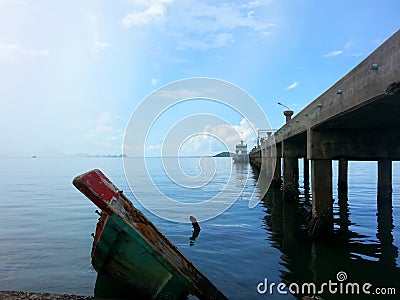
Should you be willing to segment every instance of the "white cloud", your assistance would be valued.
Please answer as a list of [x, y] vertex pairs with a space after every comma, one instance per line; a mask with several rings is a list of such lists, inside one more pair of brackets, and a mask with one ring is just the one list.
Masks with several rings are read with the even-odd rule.
[[191, 60], [183, 58], [176, 58], [172, 61], [176, 64], [182, 64], [191, 62]]
[[363, 56], [366, 54], [362, 52], [357, 52], [359, 53], [355, 53], [350, 56], [354, 57], [358, 57]]
[[157, 80], [159, 79], [153, 78], [151, 80], [151, 84], [153, 85], [157, 85], [159, 81]]
[[240, 142], [241, 139], [251, 147], [252, 144], [255, 144], [257, 139], [256, 134], [256, 130], [257, 130], [253, 124], [245, 119], [242, 119], [239, 125], [231, 124], [209, 125], [205, 126], [202, 133], [196, 135], [185, 141], [185, 143], [181, 149], [181, 155], [193, 155], [214, 154], [223, 151], [228, 151], [235, 152], [235, 145]]
[[353, 48], [355, 44], [353, 44], [355, 43], [351, 40], [347, 42], [344, 47], [346, 50]]
[[342, 54], [345, 51], [341, 50], [334, 50], [336, 51], [332, 51], [322, 56], [327, 57], [335, 57]]
[[[356, 45], [352, 40], [349, 40], [342, 48], [346, 50], [346, 53], [349, 53], [350, 56], [355, 57], [361, 56], [365, 54], [362, 52], [356, 52], [352, 54], [351, 54], [348, 52], [353, 51], [353, 52], [357, 49], [353, 49], [357, 46]], [[336, 51], [332, 51], [322, 56], [325, 57], [335, 57], [340, 55], [344, 53], [345, 51], [343, 50], [334, 50]]]
[[24, 6], [28, 5], [29, 4], [25, 1], [21, 0], [0, 0], [0, 5], [8, 5], [8, 4]]
[[257, 14], [253, 8], [265, 4], [265, 2], [257, 1], [250, 2], [246, 5], [241, 5], [233, 3], [208, 3], [204, 1], [184, 0], [175, 0], [174, 2], [167, 0], [157, 0], [148, 2], [147, 6], [144, 6], [144, 1], [133, 1], [137, 6], [140, 5], [141, 10], [136, 6], [137, 12], [126, 14], [122, 21], [126, 27], [137, 26], [154, 25], [152, 28], [159, 31], [164, 36], [175, 43], [178, 50], [207, 50], [222, 47], [235, 43], [235, 35], [238, 29], [246, 29], [248, 34], [256, 33], [263, 37], [267, 36], [275, 25], [271, 22], [265, 20], [265, 15], [261, 18], [257, 18]]
[[172, 2], [175, 0], [124, 0], [127, 2], [135, 6], [142, 7], [147, 7], [151, 5], [158, 4], [162, 4]]
[[204, 92], [200, 90], [190, 89], [170, 90], [169, 90], [164, 89], [159, 92], [160, 97], [163, 97], [171, 99], [180, 99], [178, 100], [185, 99], [189, 99], [203, 96]]
[[216, 34], [210, 34], [206, 36], [202, 39], [189, 39], [183, 42], [178, 48], [178, 50], [194, 49], [201, 50], [207, 50], [220, 47], [227, 46], [233, 43], [234, 43], [234, 35], [230, 33], [218, 33]]
[[161, 149], [161, 144], [156, 144], [158, 145], [146, 145], [146, 150], [151, 151], [157, 150]]
[[376, 39], [370, 43], [373, 44], [374, 46], [378, 46], [381, 45], [384, 41], [384, 39], [379, 39], [381, 38], [377, 39]]
[[113, 121], [119, 119], [119, 117], [106, 112], [99, 114], [98, 118], [90, 121], [86, 120], [84, 121], [74, 120], [75, 130], [86, 131], [87, 132], [84, 136], [86, 140], [95, 145], [109, 148], [113, 146], [114, 148], [119, 146], [122, 142], [123, 134], [123, 129], [113, 126]]
[[252, 8], [257, 7], [261, 5], [262, 5], [261, 1], [253, 1], [251, 2], [250, 2], [247, 4], [249, 8]]
[[[148, 1], [149, 6], [143, 11], [135, 13], [130, 13], [125, 16], [122, 21], [123, 25], [127, 27], [138, 25], [146, 25], [163, 17], [166, 11], [166, 4], [172, 2], [172, 0], [159, 0], [157, 1]], [[139, 1], [135, 3], [142, 6], [147, 1]]]
[[92, 23], [94, 33], [93, 34], [91, 51], [92, 53], [96, 53], [110, 47], [112, 45], [108, 42], [100, 40], [100, 36], [98, 28], [99, 26], [99, 22], [100, 22], [102, 18], [100, 16], [92, 14], [88, 16], [88, 20]]
[[257, 129], [254, 123], [243, 118], [240, 123], [239, 125], [234, 125], [235, 130], [240, 133], [241, 137], [244, 141], [248, 143], [257, 141], [256, 140], [256, 133]]
[[14, 59], [22, 57], [37, 58], [49, 57], [49, 51], [45, 49], [30, 49], [24, 48], [17, 44], [8, 43], [2, 42], [0, 40], [0, 58], [7, 59]]
[[247, 3], [242, 5], [242, 7], [252, 9], [250, 8], [255, 8], [261, 6], [269, 4], [272, 1], [265, 1], [267, 0], [261, 1], [262, 0], [257, 0], [255, 1], [251, 1]]
[[185, 26], [181, 26], [189, 31], [201, 34], [206, 34], [212, 32], [228, 32], [241, 27], [250, 29], [256, 32], [260, 32], [275, 25], [262, 21], [256, 19], [253, 11], [249, 11], [231, 3], [215, 4], [210, 4], [203, 2], [185, 1], [186, 5], [180, 5], [176, 10], [176, 14], [179, 14], [180, 19], [178, 20], [184, 22]]
[[218, 152], [227, 151], [226, 147], [221, 142], [217, 137], [211, 134], [204, 132], [205, 133], [200, 133], [193, 136], [186, 140], [184, 144], [179, 148], [179, 156], [206, 155], [212, 155]]
[[110, 136], [106, 138], [108, 141], [113, 141], [122, 139], [121, 138], [121, 136]]
[[295, 88], [300, 84], [298, 83], [300, 82], [296, 81], [294, 82], [290, 85], [287, 87], [286, 86], [286, 90], [290, 90]]
[[99, 34], [97, 33], [96, 32], [93, 38], [92, 47], [91, 51], [94, 53], [96, 53], [109, 47], [110, 47], [110, 43], [102, 41], [99, 40]]

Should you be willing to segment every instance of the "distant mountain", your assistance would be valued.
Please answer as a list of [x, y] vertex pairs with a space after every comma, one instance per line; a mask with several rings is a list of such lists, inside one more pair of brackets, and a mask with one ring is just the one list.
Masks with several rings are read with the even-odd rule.
[[67, 155], [67, 154], [55, 148], [47, 148], [40, 151], [37, 153], [33, 154], [38, 157], [56, 158], [61, 157], [66, 157]]
[[125, 154], [118, 154], [120, 155], [115, 154], [111, 155], [112, 154], [100, 155], [96, 155], [85, 153], [77, 153], [71, 156], [76, 157], [80, 157], [78, 158], [87, 157], [95, 157], [114, 158], [129, 157]]
[[27, 156], [29, 156], [33, 158], [41, 157], [46, 158], [67, 158], [71, 157], [78, 158], [103, 158], [101, 157], [108, 158], [114, 158], [129, 157], [125, 154], [93, 154], [84, 152], [72, 153], [65, 153], [54, 148], [49, 148], [38, 152], [39, 153], [33, 153]]
[[222, 152], [213, 156], [214, 157], [233, 157], [234, 155], [234, 153], [226, 152]]

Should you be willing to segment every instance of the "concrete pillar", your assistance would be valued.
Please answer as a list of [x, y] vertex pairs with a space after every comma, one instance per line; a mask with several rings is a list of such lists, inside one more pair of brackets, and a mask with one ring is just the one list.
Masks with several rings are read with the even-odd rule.
[[281, 159], [280, 157], [276, 157], [276, 160], [274, 172], [272, 181], [271, 186], [272, 187], [276, 189], [278, 189], [280, 188], [282, 183], [281, 174]]
[[296, 188], [297, 190], [299, 186], [299, 165], [298, 158], [294, 158], [294, 184]]
[[283, 160], [283, 190], [284, 194], [283, 195], [285, 199], [293, 199], [295, 195], [295, 162], [296, 158], [290, 157], [284, 157]]
[[303, 161], [303, 170], [304, 188], [305, 192], [308, 193], [309, 189], [309, 161], [306, 156], [305, 158], [304, 156]]
[[387, 159], [378, 160], [378, 210], [380, 206], [391, 206], [392, 204], [392, 161]]
[[348, 232], [348, 228], [350, 224], [349, 216], [348, 197], [348, 160], [340, 159], [338, 162], [338, 198], [339, 214], [339, 218], [338, 222], [341, 232]]
[[[271, 179], [273, 175], [274, 170], [273, 168], [274, 160], [272, 157], [271, 152], [271, 148], [269, 147], [265, 147], [264, 155], [263, 160], [263, 164], [266, 163], [264, 164], [266, 165], [261, 167], [265, 167], [265, 173], [267, 175], [266, 180], [267, 178]], [[270, 182], [269, 180], [268, 182]]]
[[312, 222], [310, 228], [310, 234], [315, 239], [321, 239], [330, 236], [333, 232], [333, 212], [332, 189], [332, 160], [312, 160], [311, 163], [312, 196]]
[[261, 148], [259, 147], [256, 152], [253, 153], [251, 157], [250, 162], [259, 169], [261, 168]]
[[338, 163], [338, 193], [339, 201], [346, 199], [347, 201], [348, 187], [348, 160], [341, 159]]

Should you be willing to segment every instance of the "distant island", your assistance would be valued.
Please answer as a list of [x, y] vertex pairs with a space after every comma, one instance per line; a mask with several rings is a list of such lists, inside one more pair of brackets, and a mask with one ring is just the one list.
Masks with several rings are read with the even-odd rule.
[[233, 157], [234, 155], [234, 153], [226, 152], [222, 152], [213, 156], [214, 157]]
[[107, 154], [101, 155], [95, 154], [97, 155], [85, 153], [77, 153], [73, 155], [72, 156], [72, 157], [81, 158], [91, 157], [96, 158], [114, 158], [129, 157], [125, 154], [118, 154], [120, 155], [114, 154]]

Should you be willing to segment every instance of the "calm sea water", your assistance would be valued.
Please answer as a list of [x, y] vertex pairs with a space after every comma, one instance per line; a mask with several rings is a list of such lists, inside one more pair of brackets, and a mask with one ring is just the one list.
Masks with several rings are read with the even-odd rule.
[[[291, 203], [283, 202], [281, 191], [269, 192], [255, 208], [248, 209], [249, 198], [256, 186], [257, 175], [249, 165], [232, 166], [230, 159], [217, 158], [218, 170], [214, 178], [203, 192], [214, 196], [232, 169], [236, 183], [228, 187], [234, 193], [244, 188], [239, 200], [223, 214], [201, 224], [202, 230], [194, 243], [190, 243], [192, 229], [190, 225], [167, 222], [144, 210], [143, 211], [182, 251], [193, 263], [231, 299], [295, 299], [289, 295], [281, 295], [276, 291], [262, 295], [257, 292], [257, 285], [261, 282], [275, 283], [312, 282], [321, 283], [336, 279], [337, 272], [344, 271], [347, 275], [347, 282], [370, 283], [375, 287], [396, 287], [400, 294], [400, 260], [398, 254], [400, 243], [400, 164], [393, 163], [393, 215], [377, 216], [376, 203], [376, 162], [349, 162], [349, 180], [348, 209], [339, 208], [335, 191], [335, 235], [330, 243], [316, 244], [304, 239], [302, 228], [304, 224], [298, 202]], [[135, 200], [126, 183], [121, 159], [112, 158], [7, 158], [0, 160], [0, 290], [19, 290], [92, 295], [96, 276], [90, 261], [92, 238], [90, 234], [94, 231], [98, 216], [94, 212], [97, 208], [70, 184], [73, 177], [94, 168], [99, 168], [140, 208], [140, 204]], [[180, 190], [174, 187], [161, 169], [159, 159], [148, 159], [148, 167], [162, 189], [171, 196], [181, 196]], [[197, 158], [184, 158], [181, 163], [187, 174], [199, 167]], [[307, 202], [300, 175], [300, 203]], [[336, 164], [334, 164], [334, 183], [336, 180]], [[325, 298], [336, 298], [329, 295]]]

